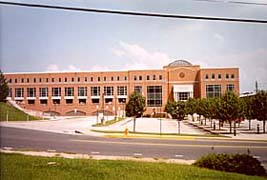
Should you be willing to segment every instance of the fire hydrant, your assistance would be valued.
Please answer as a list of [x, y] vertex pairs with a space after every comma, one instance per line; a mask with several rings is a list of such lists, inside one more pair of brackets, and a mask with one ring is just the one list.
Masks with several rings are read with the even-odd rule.
[[124, 135], [127, 136], [128, 136], [129, 131], [127, 127], [126, 127], [124, 131]]

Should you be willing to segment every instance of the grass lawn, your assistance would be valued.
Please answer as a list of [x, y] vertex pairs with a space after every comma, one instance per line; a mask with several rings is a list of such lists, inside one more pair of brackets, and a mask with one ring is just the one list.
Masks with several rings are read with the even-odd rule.
[[41, 119], [41, 118], [28, 115], [22, 111], [18, 109], [7, 103], [0, 102], [0, 120], [2, 121], [6, 121], [7, 114], [8, 112], [8, 117], [9, 121], [23, 121], [27, 120], [28, 117], [28, 120], [36, 120]]
[[99, 123], [93, 125], [93, 127], [99, 127], [108, 126], [123, 120], [126, 118], [118, 117], [116, 118], [118, 119], [114, 119], [106, 121], [105, 120], [105, 124]]
[[160, 163], [137, 162], [131, 161], [94, 160], [76, 159], [66, 159], [58, 157], [37, 157], [14, 154], [7, 154], [1, 153], [1, 179], [8, 180], [19, 179], [23, 179], [27, 180], [32, 179], [60, 179], [65, 180], [72, 179], [97, 179], [102, 180], [107, 179], [111, 180], [126, 179], [134, 180], [151, 179], [151, 180], [160, 179], [168, 180], [166, 179], [200, 180], [204, 179], [217, 180], [234, 180], [265, 179], [260, 177], [247, 176], [238, 174], [215, 171], [196, 167], [188, 165], [184, 165]]

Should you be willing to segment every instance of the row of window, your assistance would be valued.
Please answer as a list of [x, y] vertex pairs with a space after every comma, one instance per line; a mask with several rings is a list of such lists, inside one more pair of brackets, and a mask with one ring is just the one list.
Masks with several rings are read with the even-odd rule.
[[[221, 85], [206, 85], [206, 97], [209, 98], [220, 97], [222, 93], [221, 90]], [[227, 84], [226, 87], [226, 91], [234, 91], [234, 84]]]
[[[26, 78], [16, 79], [18, 78], [13, 79], [9, 79], [8, 82], [11, 83], [12, 83], [14, 79], [14, 83], [28, 83], [32, 82], [35, 83], [39, 82], [40, 83], [45, 82], [47, 83], [52, 82], [81, 82], [81, 78], [79, 76], [76, 81], [74, 77], [70, 78], [64, 77], [66, 78], [50, 78], [52, 79], [46, 78], [33, 78], [30, 82], [30, 78]], [[103, 79], [103, 81], [118, 81], [122, 80], [122, 77], [118, 76], [117, 77], [111, 76], [109, 80], [108, 77], [104, 76]], [[162, 75], [159, 75], [158, 78], [154, 75], [150, 76], [151, 75], [147, 75], [146, 78], [146, 80], [151, 80], [149, 79], [156, 80], [162, 80]], [[94, 82], [94, 77], [84, 77], [84, 81], [82, 82], [89, 82], [87, 81]], [[134, 76], [134, 80], [142, 80], [143, 78], [143, 76]], [[101, 81], [101, 77], [97, 77], [96, 80], [96, 81], [100, 82]], [[128, 80], [127, 76], [124, 76], [123, 80], [126, 81]]]
[[[117, 86], [117, 95], [120, 96], [127, 96], [127, 86]], [[113, 96], [114, 94], [114, 87], [110, 86], [105, 86], [104, 89], [104, 95], [107, 96]], [[100, 87], [98, 86], [93, 86], [95, 87], [91, 87], [91, 96], [100, 96]], [[48, 97], [48, 88], [46, 87], [41, 87], [43, 88], [39, 88], [39, 97]], [[52, 90], [52, 95], [53, 97], [57, 97], [61, 96], [61, 87], [53, 87]], [[65, 87], [65, 96], [74, 96], [74, 87]], [[78, 87], [78, 96], [87, 96], [87, 87]], [[15, 97], [24, 97], [24, 88], [15, 88]], [[27, 97], [36, 97], [36, 88], [27, 88]], [[12, 88], [9, 88], [9, 97], [12, 97]]]
[[[215, 74], [211, 74], [209, 77], [209, 74], [206, 74], [205, 77], [205, 79], [215, 79], [216, 77], [216, 75]], [[231, 79], [229, 78], [234, 79], [235, 77], [235, 75], [234, 74], [228, 75], [230, 74], [225, 74], [225, 79]], [[222, 79], [222, 74], [217, 74], [217, 79]]]

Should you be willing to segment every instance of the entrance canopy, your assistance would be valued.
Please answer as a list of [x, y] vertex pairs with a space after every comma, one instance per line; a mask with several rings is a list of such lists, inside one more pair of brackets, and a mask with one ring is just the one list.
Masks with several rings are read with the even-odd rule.
[[193, 84], [183, 84], [179, 85], [174, 85], [173, 87], [173, 91], [174, 95], [173, 93], [174, 99], [175, 101], [182, 100], [184, 101], [190, 99], [188, 98], [193, 98]]

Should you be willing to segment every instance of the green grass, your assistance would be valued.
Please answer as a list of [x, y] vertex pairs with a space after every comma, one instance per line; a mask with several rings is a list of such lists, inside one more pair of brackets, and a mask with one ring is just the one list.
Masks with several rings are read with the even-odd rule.
[[[13, 154], [5, 154], [1, 153], [1, 179], [8, 180], [18, 179], [22, 180], [37, 179], [58, 179], [67, 180], [80, 179], [78, 180], [87, 179], [100, 179], [98, 180], [112, 179], [121, 180], [119, 179], [136, 180], [172, 179], [195, 180], [215, 180], [247, 180], [251, 179], [260, 180], [265, 178], [244, 175], [232, 173], [228, 173], [205, 169], [199, 168], [194, 166], [186, 165], [159, 163], [137, 162], [132, 161], [102, 160], [69, 159], [66, 159], [58, 157], [37, 157]], [[49, 165], [48, 162], [56, 162], [56, 164]]]
[[28, 115], [22, 111], [18, 109], [7, 103], [1, 102], [0, 103], [0, 120], [2, 121], [6, 121], [7, 114], [8, 112], [8, 120], [11, 121], [19, 121], [32, 120], [36, 120], [41, 119], [41, 118]]
[[99, 127], [108, 126], [123, 120], [126, 118], [118, 117], [116, 118], [118, 119], [114, 119], [107, 121], [105, 121], [105, 124], [99, 123], [93, 125], [93, 127]]

